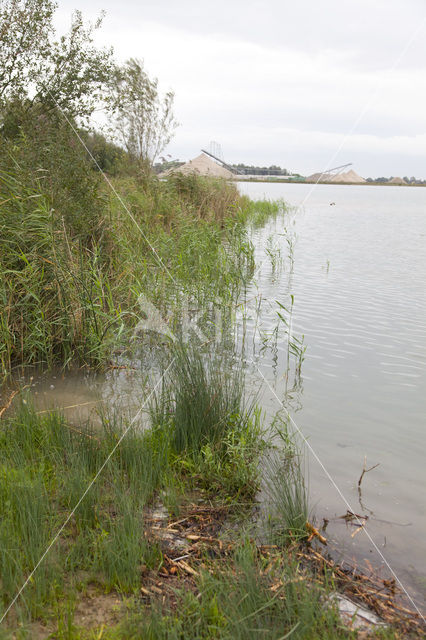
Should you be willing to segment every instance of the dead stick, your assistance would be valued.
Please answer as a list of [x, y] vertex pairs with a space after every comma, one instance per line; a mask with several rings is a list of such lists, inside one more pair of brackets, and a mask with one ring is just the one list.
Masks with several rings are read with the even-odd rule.
[[358, 481], [358, 488], [360, 488], [364, 475], [375, 468], [379, 466], [380, 463], [378, 463], [370, 468], [368, 470], [366, 467], [366, 461], [367, 459], [365, 455], [363, 469], [360, 477]]
[[0, 418], [1, 418], [4, 412], [9, 408], [11, 404], [13, 399], [18, 392], [18, 390], [16, 390], [12, 392], [8, 400], [5, 405], [4, 405], [0, 411]]
[[9, 398], [9, 399], [0, 411], [0, 418], [1, 418], [4, 412], [11, 406], [13, 398], [20, 392], [24, 390], [29, 387], [29, 385], [25, 385], [19, 389], [12, 392]]

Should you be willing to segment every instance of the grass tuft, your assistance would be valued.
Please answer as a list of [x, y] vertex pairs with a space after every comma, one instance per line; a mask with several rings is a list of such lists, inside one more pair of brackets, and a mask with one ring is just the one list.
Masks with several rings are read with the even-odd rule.
[[308, 535], [306, 525], [309, 518], [308, 492], [305, 481], [303, 449], [295, 434], [291, 433], [286, 422], [279, 420], [273, 424], [274, 440], [275, 447], [267, 454], [267, 469], [265, 475], [265, 489], [268, 501], [268, 521], [271, 540], [275, 543], [284, 544], [305, 539]]
[[207, 445], [220, 448], [229, 432], [239, 433], [247, 430], [247, 425], [254, 405], [247, 407], [244, 396], [245, 390], [244, 372], [241, 366], [237, 366], [227, 354], [214, 349], [204, 349], [192, 343], [177, 342], [172, 348], [171, 353], [173, 364], [167, 379], [151, 405], [151, 418], [154, 426], [161, 424], [170, 426], [172, 446], [177, 453], [187, 452], [197, 454]]

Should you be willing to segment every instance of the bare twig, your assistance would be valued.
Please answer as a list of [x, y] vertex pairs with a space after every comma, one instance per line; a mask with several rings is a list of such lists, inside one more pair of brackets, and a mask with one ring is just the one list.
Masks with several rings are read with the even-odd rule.
[[16, 390], [12, 392], [8, 400], [4, 406], [0, 409], [0, 418], [1, 418], [4, 412], [9, 408], [12, 403], [14, 397], [17, 395], [18, 391], [19, 390]]
[[29, 387], [29, 385], [25, 385], [19, 389], [13, 391], [10, 395], [8, 400], [4, 406], [0, 409], [0, 419], [3, 415], [11, 405], [13, 400], [16, 395], [24, 390]]
[[379, 466], [380, 463], [378, 463], [368, 469], [366, 467], [366, 463], [367, 459], [365, 455], [363, 469], [360, 477], [358, 481], [358, 488], [360, 489], [363, 478], [365, 474]]

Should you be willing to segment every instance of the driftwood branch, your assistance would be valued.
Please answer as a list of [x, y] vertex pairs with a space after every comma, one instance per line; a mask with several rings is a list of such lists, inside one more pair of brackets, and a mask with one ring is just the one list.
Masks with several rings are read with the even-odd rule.
[[380, 463], [378, 463], [371, 467], [367, 469], [366, 466], [367, 459], [365, 455], [363, 469], [360, 477], [358, 481], [358, 488], [360, 489], [363, 478], [365, 474], [366, 473], [367, 473], [379, 466]]

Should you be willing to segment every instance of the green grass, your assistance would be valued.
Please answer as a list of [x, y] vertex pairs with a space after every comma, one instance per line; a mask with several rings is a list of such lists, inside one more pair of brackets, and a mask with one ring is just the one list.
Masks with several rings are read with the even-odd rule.
[[264, 479], [266, 496], [268, 501], [268, 525], [271, 542], [281, 544], [303, 540], [308, 536], [306, 525], [310, 516], [307, 485], [306, 485], [304, 463], [305, 459], [303, 447], [297, 435], [291, 432], [287, 422], [278, 416], [273, 425], [272, 437], [275, 447], [267, 453], [265, 462], [266, 468]]
[[[2, 605], [6, 606], [31, 571], [68, 514], [76, 505], [120, 436], [125, 425], [103, 423], [103, 427], [95, 432], [83, 425], [78, 432], [56, 413], [39, 416], [26, 404], [15, 416], [4, 422], [0, 436], [0, 510], [2, 517], [0, 528], [0, 570], [2, 577]], [[107, 588], [130, 590], [137, 587], [141, 562], [150, 562], [155, 550], [150, 549], [144, 537], [143, 509], [161, 483], [163, 468], [167, 462], [162, 443], [151, 434], [138, 434], [130, 429], [126, 442], [111, 459], [98, 481], [94, 483], [55, 545], [26, 589], [19, 605], [22, 615], [38, 616], [42, 614], [45, 604], [52, 601], [65, 587], [65, 577], [83, 570], [96, 577]]]
[[[196, 486], [198, 477], [203, 476], [205, 486], [224, 495], [253, 495], [258, 484], [259, 425], [255, 416], [251, 417], [244, 405], [244, 377], [236, 364], [224, 371], [225, 357], [211, 352], [203, 353], [180, 344], [173, 348], [171, 356], [175, 358], [175, 367], [151, 411], [153, 421], [152, 428], [139, 429], [103, 415], [101, 427], [95, 429], [89, 425], [71, 426], [59, 413], [37, 414], [25, 399], [16, 413], [3, 421], [0, 433], [0, 544], [1, 604], [6, 607], [35, 566], [55, 534], [73, 510], [72, 517], [19, 600], [15, 613], [22, 621], [37, 618], [60, 597], [71, 594], [82, 573], [108, 590], [130, 593], [138, 589], [141, 565], [154, 566], [161, 561], [161, 552], [145, 538], [144, 509], [162, 489], [170, 493], [170, 488]], [[99, 470], [123, 434], [125, 429], [125, 436], [99, 476]]]
[[242, 218], [250, 223], [255, 227], [261, 227], [270, 219], [276, 217], [281, 212], [285, 212], [288, 208], [286, 202], [280, 199], [276, 200], [259, 200], [255, 201], [251, 200], [246, 196], [243, 196], [244, 199], [242, 209]]
[[256, 548], [247, 541], [243, 541], [225, 566], [215, 566], [210, 563], [197, 582], [197, 595], [187, 592], [178, 593], [178, 604], [170, 609], [159, 603], [148, 615], [144, 612], [139, 615], [135, 612], [117, 631], [130, 640], [182, 640], [187, 637], [195, 640], [220, 639], [227, 640], [236, 639], [245, 640], [267, 638], [277, 640], [289, 637], [301, 639], [314, 638], [330, 639], [355, 637], [342, 627], [334, 610], [323, 605], [324, 590], [305, 581], [295, 579], [295, 569], [290, 559], [265, 575], [268, 561], [258, 556]]
[[103, 364], [117, 346], [128, 345], [130, 336], [139, 319], [138, 297], [143, 293], [165, 317], [178, 319], [183, 296], [192, 305], [205, 309], [212, 305], [230, 305], [253, 271], [253, 254], [246, 230], [247, 221], [273, 214], [279, 210], [278, 204], [251, 201], [239, 195], [235, 187], [222, 180], [180, 175], [161, 183], [155, 177], [143, 187], [131, 178], [115, 178], [115, 186], [137, 224], [130, 217], [113, 193], [93, 194], [93, 210], [85, 223], [64, 210], [65, 197], [58, 201], [37, 176], [16, 166], [3, 168], [0, 163], [0, 375], [6, 377], [17, 364], [49, 367], [56, 363], [66, 366], [73, 362], [95, 365]]
[[219, 448], [230, 429], [235, 433], [245, 430], [252, 408], [245, 406], [244, 394], [245, 388], [243, 369], [224, 352], [192, 343], [188, 345], [178, 342], [173, 345], [171, 352], [173, 363], [165, 384], [156, 398], [151, 410], [153, 423], [170, 423], [173, 448], [178, 453], [187, 452], [196, 454], [206, 445], [210, 444]]
[[170, 353], [172, 364], [159, 389], [150, 402], [150, 415], [154, 433], [161, 433], [169, 440], [173, 468], [190, 475], [196, 482], [197, 486], [213, 493], [220, 493], [226, 500], [253, 499], [260, 485], [259, 462], [262, 449], [266, 446], [262, 436], [261, 417], [246, 389], [243, 365], [216, 343], [202, 346], [193, 342], [188, 344], [178, 341], [171, 346]]
[[[283, 461], [269, 477], [272, 542], [279, 545], [272, 554], [255, 544], [252, 515], [260, 479], [259, 462], [269, 456], [259, 412], [244, 404], [243, 376], [236, 365], [223, 371], [224, 355], [200, 351], [179, 344], [174, 350], [178, 365], [151, 409], [152, 427], [141, 430], [104, 416], [96, 430], [87, 425], [72, 426], [58, 413], [36, 415], [29, 403], [23, 403], [17, 413], [3, 420], [0, 441], [0, 616], [34, 567], [71, 510], [79, 506], [20, 597], [4, 625], [4, 637], [33, 638], [34, 623], [44, 623], [57, 630], [50, 637], [80, 640], [91, 638], [216, 639], [285, 638], [346, 638], [357, 637], [341, 624], [332, 606], [325, 606], [326, 595], [334, 587], [331, 575], [319, 582], [301, 567], [287, 543], [302, 538], [308, 512], [305, 486], [301, 474], [301, 458], [293, 437], [280, 425], [273, 459]], [[164, 560], [160, 542], [152, 536], [146, 506], [165, 503], [173, 520], [180, 519], [179, 508], [202, 496], [205, 505], [216, 504], [221, 510], [226, 505], [229, 520], [223, 532], [226, 555], [207, 550], [197, 562], [197, 577], [189, 585], [184, 578], [177, 586], [171, 602], [163, 598], [142, 605], [139, 594], [145, 571], [158, 572]], [[85, 600], [87, 587], [95, 585], [100, 595], [113, 591], [128, 603], [127, 614], [122, 603], [119, 625], [89, 628], [76, 614], [78, 603]], [[185, 393], [176, 388], [176, 371], [183, 372], [189, 361], [195, 367], [196, 377], [179, 381]], [[125, 430], [127, 434], [83, 500], [79, 501]], [[393, 638], [390, 630], [380, 637]], [[180, 429], [187, 423], [184, 439]], [[248, 507], [243, 525], [244, 504]], [[198, 384], [204, 391], [198, 396]]]

